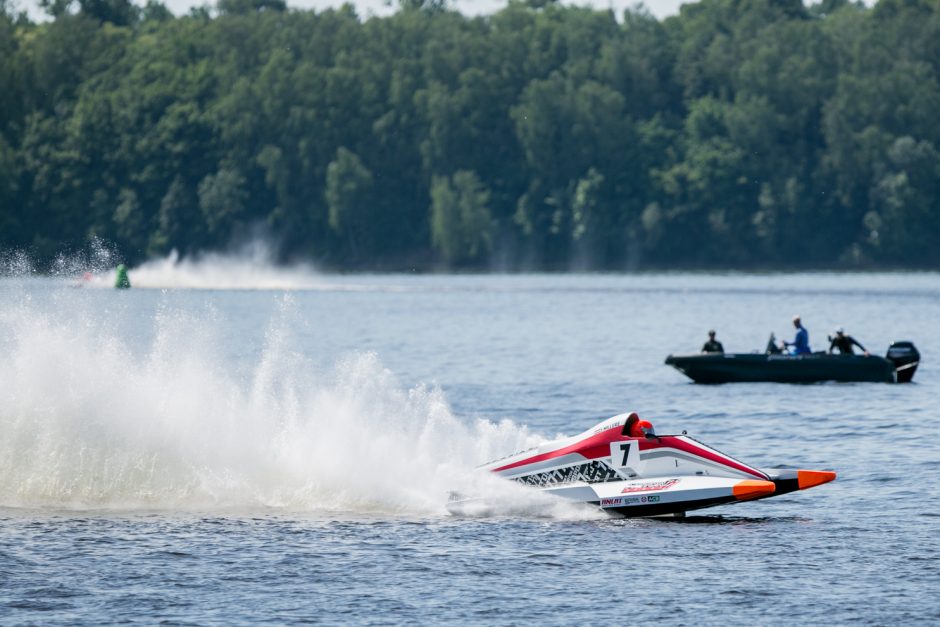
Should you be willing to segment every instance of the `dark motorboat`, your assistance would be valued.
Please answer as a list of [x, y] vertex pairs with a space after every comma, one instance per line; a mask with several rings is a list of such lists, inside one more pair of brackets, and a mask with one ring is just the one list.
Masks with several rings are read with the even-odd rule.
[[913, 343], [905, 341], [891, 343], [886, 357], [873, 356], [829, 354], [822, 352], [800, 355], [764, 353], [705, 353], [667, 356], [665, 363], [674, 367], [697, 383], [759, 382], [808, 383], [825, 381], [906, 383], [911, 381], [919, 363], [920, 355]]

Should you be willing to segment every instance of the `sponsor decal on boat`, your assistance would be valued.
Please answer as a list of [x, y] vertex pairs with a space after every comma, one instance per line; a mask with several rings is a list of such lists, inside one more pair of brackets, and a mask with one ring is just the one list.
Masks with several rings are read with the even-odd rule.
[[678, 483], [681, 479], [667, 479], [669, 480], [649, 481], [645, 481], [640, 483], [636, 483], [626, 487], [620, 492], [623, 494], [636, 492], [657, 491], [667, 489]]
[[597, 483], [616, 481], [621, 479], [617, 472], [605, 463], [595, 460], [590, 462], [523, 476], [514, 479], [526, 485], [537, 487], [542, 487], [567, 484], [576, 482]]
[[643, 502], [642, 497], [614, 497], [610, 498], [603, 498], [600, 502], [601, 507], [624, 506], [637, 504]]

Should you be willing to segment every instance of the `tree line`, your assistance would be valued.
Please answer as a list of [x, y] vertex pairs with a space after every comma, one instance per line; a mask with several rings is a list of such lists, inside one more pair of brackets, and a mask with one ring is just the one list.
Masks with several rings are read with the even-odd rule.
[[261, 232], [276, 241], [282, 258], [305, 258], [340, 269], [463, 268], [538, 269], [936, 267], [940, 256], [940, 0], [882, 0], [873, 6], [838, 0], [806, 6], [799, 0], [701, 0], [660, 21], [640, 6], [622, 13], [564, 6], [550, 0], [513, 0], [492, 16], [466, 17], [450, 9], [445, 0], [403, 0], [391, 17], [358, 16], [351, 6], [320, 12], [288, 9], [283, 0], [224, 0], [177, 17], [156, 0], [140, 6], [125, 0], [42, 0], [51, 19], [35, 22], [0, 0], [0, 248], [27, 250], [41, 260], [97, 237], [114, 243], [130, 263], [175, 249], [185, 254], [221, 248]]

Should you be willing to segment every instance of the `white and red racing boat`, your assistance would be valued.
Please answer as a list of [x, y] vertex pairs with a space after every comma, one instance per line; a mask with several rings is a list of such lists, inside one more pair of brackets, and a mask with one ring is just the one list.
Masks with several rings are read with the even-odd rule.
[[[651, 424], [630, 413], [613, 417], [574, 437], [544, 443], [534, 448], [485, 464], [481, 469], [570, 500], [593, 504], [610, 513], [632, 517], [679, 515], [691, 510], [769, 497], [809, 488], [834, 480], [837, 473], [823, 470], [761, 469], [750, 466], [724, 454], [686, 435], [656, 435]], [[465, 513], [476, 499], [467, 499], [453, 493], [447, 509], [454, 514]]]

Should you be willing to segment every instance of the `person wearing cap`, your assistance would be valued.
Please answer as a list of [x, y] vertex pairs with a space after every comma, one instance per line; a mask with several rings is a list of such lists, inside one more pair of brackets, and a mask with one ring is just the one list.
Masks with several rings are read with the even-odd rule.
[[701, 351], [703, 353], [724, 353], [723, 345], [715, 339], [716, 334], [716, 330], [709, 330], [708, 335], [709, 339], [704, 344]]
[[830, 338], [831, 342], [828, 352], [831, 354], [836, 347], [842, 355], [850, 355], [854, 354], [852, 346], [857, 346], [861, 349], [865, 356], [870, 356], [866, 348], [851, 336], [845, 334], [844, 329], [840, 326], [835, 329], [835, 336]]
[[800, 315], [795, 315], [792, 320], [795, 328], [797, 329], [794, 341], [792, 342], [783, 341], [784, 348], [789, 349], [790, 354], [798, 355], [811, 353], [808, 338], [808, 331], [802, 325]]

